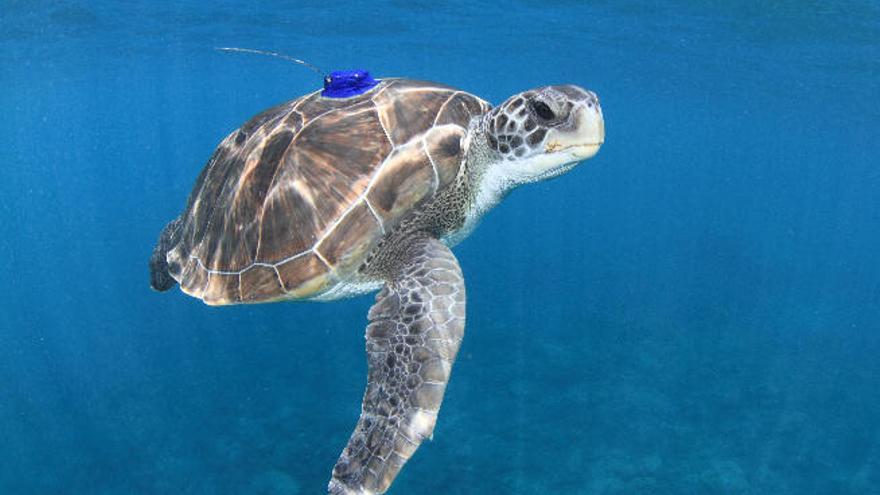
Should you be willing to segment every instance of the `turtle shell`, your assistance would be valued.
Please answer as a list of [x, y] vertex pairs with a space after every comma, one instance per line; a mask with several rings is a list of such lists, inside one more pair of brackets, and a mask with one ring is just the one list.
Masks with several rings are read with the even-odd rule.
[[464, 159], [464, 141], [471, 118], [488, 112], [489, 104], [473, 95], [436, 83], [399, 79], [386, 79], [366, 93], [345, 99], [324, 98], [318, 91], [264, 111], [227, 136], [216, 149], [195, 184], [182, 219], [180, 234], [166, 256], [169, 272], [183, 291], [212, 305], [313, 298], [354, 277], [360, 264], [383, 235], [394, 227], [410, 210], [453, 182]]

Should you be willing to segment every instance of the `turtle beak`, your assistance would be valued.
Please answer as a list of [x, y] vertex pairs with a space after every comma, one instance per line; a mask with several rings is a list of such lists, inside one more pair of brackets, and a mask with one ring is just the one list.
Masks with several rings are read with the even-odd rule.
[[544, 151], [549, 154], [555, 154], [559, 153], [568, 155], [569, 161], [580, 161], [588, 159], [594, 156], [604, 142], [605, 136], [604, 120], [597, 96], [593, 92], [588, 92], [589, 97], [579, 102], [573, 110], [570, 124], [562, 127], [553, 129], [549, 132]]

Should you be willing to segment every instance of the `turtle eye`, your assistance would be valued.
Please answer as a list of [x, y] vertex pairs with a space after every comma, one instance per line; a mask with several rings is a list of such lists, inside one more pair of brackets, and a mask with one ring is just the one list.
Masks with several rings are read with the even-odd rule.
[[332, 83], [332, 77], [330, 76], [326, 76], [324, 79], [324, 83], [328, 85]]
[[537, 116], [546, 121], [553, 120], [556, 116], [551, 108], [545, 102], [538, 100], [531, 102], [532, 109]]

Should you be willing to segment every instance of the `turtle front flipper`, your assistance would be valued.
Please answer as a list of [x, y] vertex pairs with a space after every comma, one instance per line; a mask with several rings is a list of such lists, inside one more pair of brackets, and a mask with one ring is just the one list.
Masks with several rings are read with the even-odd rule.
[[366, 346], [368, 357], [368, 384], [363, 400], [361, 415], [356, 428], [333, 470], [328, 492], [333, 495], [378, 494], [386, 491], [404, 464], [412, 455], [424, 439], [431, 437], [450, 372], [461, 342], [465, 323], [465, 290], [463, 277], [457, 261], [449, 248], [435, 238], [426, 237], [416, 239], [409, 245], [398, 267], [390, 271], [389, 278], [369, 312], [366, 333]]

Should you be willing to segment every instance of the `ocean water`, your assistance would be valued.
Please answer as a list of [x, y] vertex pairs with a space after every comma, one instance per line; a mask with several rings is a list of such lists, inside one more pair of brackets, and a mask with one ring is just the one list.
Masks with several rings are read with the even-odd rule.
[[0, 11], [0, 259], [4, 259], [0, 311], [0, 494], [323, 494], [331, 469], [357, 420], [366, 374], [363, 333], [370, 296], [335, 302], [211, 308], [177, 291], [159, 294], [148, 289], [147, 260], [161, 228], [180, 211], [196, 176], [220, 139], [256, 112], [319, 87], [320, 77], [285, 60], [213, 51], [217, 45], [281, 50], [330, 70], [350, 68], [444, 82], [498, 103], [516, 92], [544, 84], [575, 83], [596, 91], [602, 100], [608, 138], [599, 155], [562, 177], [514, 191], [456, 251], [468, 283], [468, 327], [432, 441], [424, 444], [391, 487], [390, 494], [880, 494], [880, 6], [872, 1], [503, 2], [223, 2], [61, 2], [5, 0]]

